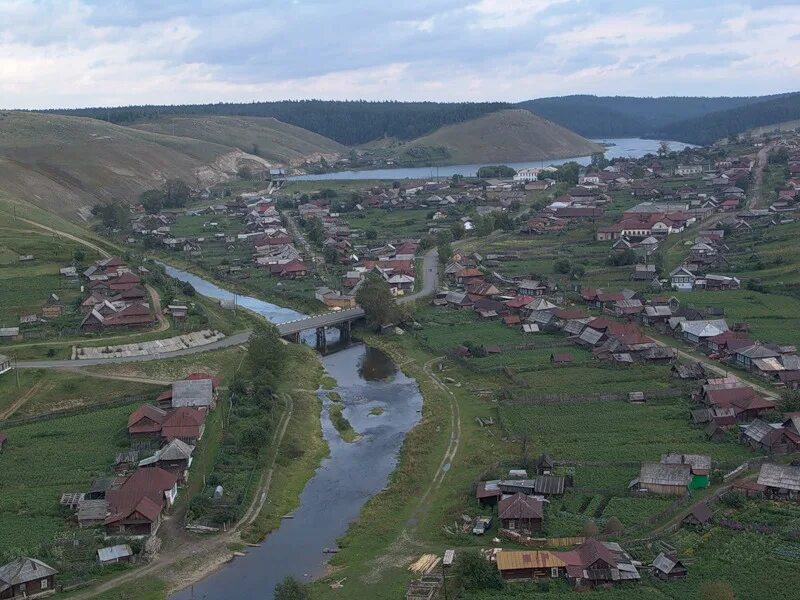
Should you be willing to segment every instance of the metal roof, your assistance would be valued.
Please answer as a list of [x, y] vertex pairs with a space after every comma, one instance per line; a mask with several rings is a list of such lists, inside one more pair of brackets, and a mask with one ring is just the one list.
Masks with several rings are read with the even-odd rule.
[[566, 562], [559, 557], [556, 553], [545, 551], [505, 551], [501, 550], [496, 553], [496, 560], [497, 568], [501, 571], [506, 570], [529, 569], [558, 568], [566, 566]]
[[800, 467], [788, 465], [767, 463], [762, 465], [760, 473], [757, 482], [760, 484], [775, 488], [786, 489], [794, 491], [800, 491]]
[[200, 380], [185, 380], [175, 381], [172, 386], [172, 407], [189, 406], [211, 406], [213, 402], [213, 382], [209, 379], [202, 379]]
[[96, 551], [100, 562], [107, 562], [132, 556], [133, 552], [130, 546], [126, 544], [123, 544], [110, 547], [101, 548]]
[[691, 466], [686, 464], [642, 463], [639, 478], [640, 486], [645, 487], [648, 485], [660, 485], [681, 486], [688, 485], [691, 479]]

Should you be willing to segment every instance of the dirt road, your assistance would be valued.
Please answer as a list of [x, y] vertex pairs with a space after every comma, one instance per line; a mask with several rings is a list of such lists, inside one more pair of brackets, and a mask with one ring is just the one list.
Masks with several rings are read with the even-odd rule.
[[68, 233], [36, 222], [31, 220], [20, 217], [16, 217], [17, 219], [39, 228], [73, 241], [92, 249], [96, 251], [104, 258], [108, 258], [111, 256], [108, 252], [92, 242]]
[[761, 148], [757, 154], [756, 161], [754, 168], [754, 180], [750, 192], [750, 198], [748, 202], [748, 208], [753, 209], [758, 208], [761, 204], [762, 208], [764, 203], [763, 192], [763, 171], [767, 164], [769, 152], [774, 148], [774, 144], [768, 144]]

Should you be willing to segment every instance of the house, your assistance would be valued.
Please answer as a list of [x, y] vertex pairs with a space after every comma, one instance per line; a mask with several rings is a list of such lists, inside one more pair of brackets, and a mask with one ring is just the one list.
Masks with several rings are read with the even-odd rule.
[[32, 598], [47, 593], [55, 589], [55, 577], [58, 572], [53, 568], [41, 561], [30, 557], [20, 557], [0, 567], [0, 599]]
[[682, 524], [693, 527], [704, 527], [710, 523], [713, 517], [713, 512], [707, 503], [698, 503], [692, 507], [691, 511], [681, 520]]
[[695, 344], [699, 344], [707, 339], [721, 334], [729, 330], [727, 323], [724, 319], [717, 319], [713, 320], [682, 321], [679, 325], [679, 329], [684, 339], [689, 342]]
[[543, 501], [520, 492], [518, 492], [510, 496], [502, 499], [498, 502], [498, 517], [503, 528], [513, 531], [523, 531], [532, 532], [541, 530], [543, 518]]
[[139, 407], [129, 416], [128, 423], [128, 433], [131, 438], [157, 438], [160, 436], [162, 424], [167, 415], [167, 411], [151, 405], [145, 404]]
[[678, 165], [675, 169], [675, 175], [683, 177], [694, 177], [701, 176], [703, 172], [703, 165]]
[[686, 464], [690, 465], [692, 478], [689, 484], [689, 489], [700, 489], [708, 487], [710, 483], [711, 463], [711, 457], [707, 455], [683, 454], [670, 453], [661, 456], [661, 464]]
[[688, 571], [684, 564], [674, 555], [661, 552], [654, 560], [651, 567], [652, 574], [662, 580], [669, 580], [687, 576]]
[[462, 309], [473, 307], [474, 302], [470, 299], [466, 293], [453, 291], [446, 293], [445, 300], [448, 305], [455, 308]]
[[741, 438], [742, 442], [757, 450], [763, 450], [778, 455], [788, 454], [796, 451], [800, 445], [800, 437], [791, 429], [784, 427], [780, 424], [770, 424], [760, 419], [755, 419], [746, 427], [741, 431]]
[[753, 370], [754, 366], [754, 361], [761, 359], [777, 358], [781, 356], [780, 352], [758, 342], [738, 349], [734, 353], [734, 359], [737, 366], [749, 370]]
[[106, 534], [111, 535], [123, 535], [146, 536], [154, 534], [159, 528], [163, 510], [172, 505], [177, 495], [178, 476], [158, 467], [151, 468], [137, 469], [119, 488], [110, 490], [107, 495], [109, 514], [105, 520]]
[[168, 413], [162, 422], [160, 433], [161, 437], [168, 442], [176, 439], [193, 446], [202, 439], [205, 427], [205, 420], [207, 413], [207, 409], [185, 406], [179, 407]]
[[634, 487], [640, 490], [660, 495], [672, 495], [679, 496], [685, 493], [692, 478], [690, 464], [642, 463], [639, 478], [632, 481], [629, 487]]
[[677, 377], [682, 380], [697, 379], [703, 379], [706, 375], [705, 370], [701, 362], [691, 361], [687, 363], [680, 363], [675, 365], [671, 368], [671, 372]]
[[173, 382], [171, 390], [160, 395], [158, 399], [160, 406], [173, 408], [182, 407], [205, 408], [209, 410], [213, 410], [215, 406], [215, 393], [213, 387], [213, 381], [210, 379], [199, 379], [197, 380], [181, 380]]
[[546, 578], [557, 579], [565, 575], [566, 563], [557, 552], [541, 551], [519, 551], [499, 550], [495, 556], [497, 567], [503, 579], [509, 581], [528, 581]]
[[521, 280], [517, 286], [517, 294], [521, 296], [542, 296], [547, 290], [547, 286], [538, 281], [530, 280]]
[[176, 321], [180, 322], [185, 321], [188, 314], [188, 307], [184, 305], [168, 305], [168, 309], [169, 313]]
[[109, 547], [101, 548], [97, 550], [98, 561], [103, 565], [114, 564], [122, 562], [131, 562], [133, 558], [133, 552], [131, 548], [128, 544], [122, 544]]
[[623, 550], [619, 544], [612, 542], [604, 542], [591, 538], [573, 551], [559, 553], [559, 557], [567, 563], [566, 572], [568, 580], [575, 588], [593, 587], [627, 582], [638, 581], [641, 577], [630, 556]]
[[694, 288], [695, 280], [698, 278], [689, 270], [685, 266], [680, 266], [670, 272], [669, 276], [672, 289], [681, 290], [691, 290]]
[[186, 481], [193, 460], [192, 456], [195, 446], [187, 444], [178, 438], [173, 438], [167, 445], [160, 449], [152, 456], [141, 461], [138, 466], [143, 468], [152, 467], [158, 467], [176, 474], [181, 482]]
[[765, 463], [761, 467], [757, 483], [764, 486], [764, 494], [768, 497], [775, 499], [779, 499], [800, 501], [800, 466]]

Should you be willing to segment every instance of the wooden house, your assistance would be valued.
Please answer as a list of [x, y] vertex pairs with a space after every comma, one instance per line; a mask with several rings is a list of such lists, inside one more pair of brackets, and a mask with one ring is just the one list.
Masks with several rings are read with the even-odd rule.
[[700, 503], [695, 505], [689, 513], [682, 519], [681, 524], [692, 527], [704, 527], [711, 523], [713, 513], [707, 503]]
[[107, 495], [109, 514], [105, 520], [106, 534], [113, 535], [149, 536], [157, 532], [160, 525], [163, 510], [172, 505], [177, 495], [178, 476], [158, 467], [138, 469], [118, 488], [110, 490]]
[[765, 463], [761, 467], [757, 483], [764, 486], [764, 493], [767, 497], [778, 499], [800, 501], [800, 466]]
[[565, 575], [566, 563], [556, 552], [540, 551], [516, 551], [502, 550], [496, 553], [496, 565], [503, 579], [509, 581], [528, 581], [548, 578], [557, 579]]
[[634, 479], [629, 486], [653, 494], [669, 496], [679, 496], [685, 494], [692, 478], [690, 464], [642, 463], [638, 479]]
[[32, 598], [49, 593], [55, 590], [55, 578], [58, 572], [47, 564], [34, 558], [20, 557], [7, 564], [0, 566], [0, 599]]
[[654, 560], [651, 568], [652, 574], [660, 579], [665, 580], [675, 579], [686, 576], [688, 571], [685, 565], [674, 555], [661, 552]]
[[518, 492], [510, 496], [500, 500], [498, 504], [498, 517], [503, 528], [514, 531], [525, 531], [529, 532], [540, 531], [542, 527], [543, 515], [543, 505], [542, 501], [520, 492]]

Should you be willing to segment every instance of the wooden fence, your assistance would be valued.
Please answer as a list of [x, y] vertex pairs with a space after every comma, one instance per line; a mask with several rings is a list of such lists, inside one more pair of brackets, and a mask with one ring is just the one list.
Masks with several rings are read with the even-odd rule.
[[[523, 392], [515, 391], [500, 401], [503, 404], [519, 404], [538, 405], [601, 401], [628, 401], [628, 393], [624, 392], [593, 393], [587, 394], [538, 394], [530, 392]], [[657, 400], [675, 398], [685, 396], [686, 392], [681, 388], [669, 388], [664, 389], [644, 391], [645, 400]]]

